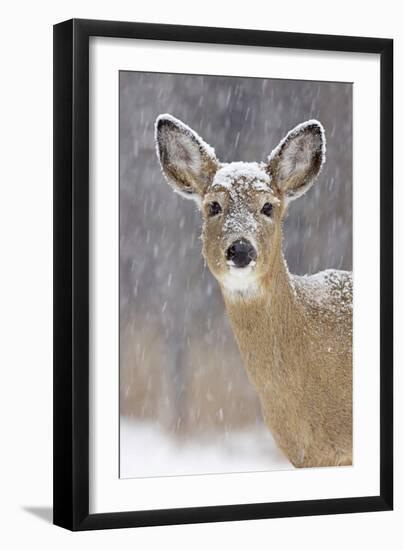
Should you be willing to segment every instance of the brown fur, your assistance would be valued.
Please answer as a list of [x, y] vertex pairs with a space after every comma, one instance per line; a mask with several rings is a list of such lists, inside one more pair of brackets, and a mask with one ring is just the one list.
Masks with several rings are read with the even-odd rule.
[[307, 300], [303, 282], [289, 275], [279, 246], [277, 248], [271, 275], [262, 281], [261, 291], [257, 296], [244, 299], [223, 291], [224, 299], [233, 329], [249, 376], [255, 387], [260, 398], [264, 418], [278, 445], [296, 467], [343, 465], [352, 464], [352, 428], [351, 309], [346, 306], [343, 316], [334, 315], [332, 308]]
[[[203, 212], [203, 253], [211, 271], [219, 282], [234, 333], [249, 377], [259, 396], [264, 418], [278, 445], [295, 467], [348, 465], [352, 463], [352, 281], [350, 273], [333, 270], [309, 278], [290, 275], [282, 253], [282, 224], [288, 201], [305, 192], [312, 184], [324, 160], [325, 146], [323, 128], [314, 120], [293, 130], [271, 154], [268, 164], [260, 163], [220, 165], [213, 152], [195, 133], [179, 122], [173, 135], [170, 129], [176, 120], [169, 116], [157, 121], [157, 145], [162, 168], [170, 181], [179, 191], [196, 193]], [[230, 244], [241, 237], [252, 241], [257, 253], [256, 263], [249, 268], [233, 269], [228, 263], [225, 252]], [[219, 215], [209, 216], [209, 205], [217, 201], [222, 209]], [[262, 206], [268, 201], [273, 207], [270, 219], [262, 214]], [[190, 176], [186, 167], [185, 157], [193, 164]], [[175, 156], [180, 148], [180, 158]]]

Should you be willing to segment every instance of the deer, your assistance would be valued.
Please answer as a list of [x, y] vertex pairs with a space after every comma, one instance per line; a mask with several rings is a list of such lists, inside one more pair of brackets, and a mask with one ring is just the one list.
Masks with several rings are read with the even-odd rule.
[[259, 397], [263, 419], [278, 446], [295, 468], [352, 465], [352, 301], [353, 295], [352, 272], [329, 269], [310, 275], [298, 276], [289, 272], [283, 250], [283, 222], [289, 203], [307, 192], [315, 182], [325, 161], [326, 143], [324, 127], [318, 120], [309, 120], [298, 125], [285, 136], [264, 162], [220, 162], [213, 149], [194, 130], [170, 114], [161, 114], [155, 121], [155, 144], [162, 172], [170, 186], [183, 197], [195, 200], [203, 216], [202, 252], [209, 269], [219, 284], [228, 316], [247, 374]]

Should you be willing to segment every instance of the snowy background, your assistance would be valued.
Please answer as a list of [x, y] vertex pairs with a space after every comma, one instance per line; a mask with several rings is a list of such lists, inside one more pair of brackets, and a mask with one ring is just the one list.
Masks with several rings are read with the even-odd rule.
[[308, 194], [292, 203], [285, 223], [284, 248], [290, 270], [297, 274], [312, 273], [329, 267], [352, 269], [352, 84], [338, 83], [120, 72], [120, 399], [121, 419], [120, 442], [120, 476], [125, 477], [232, 472], [290, 468], [290, 464], [276, 448], [268, 431], [263, 424], [258, 401], [245, 373], [225, 313], [219, 287], [205, 266], [201, 254], [201, 218], [193, 201], [187, 201], [172, 192], [163, 179], [155, 152], [152, 127], [158, 114], [168, 112], [186, 122], [214, 147], [220, 160], [227, 162], [235, 160], [263, 161], [285, 134], [298, 123], [311, 118], [318, 118], [325, 127], [327, 139], [327, 161], [315, 186]]

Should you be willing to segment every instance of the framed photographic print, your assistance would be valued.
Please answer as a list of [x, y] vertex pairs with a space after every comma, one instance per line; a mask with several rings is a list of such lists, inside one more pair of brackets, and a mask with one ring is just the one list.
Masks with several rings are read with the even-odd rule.
[[393, 306], [393, 43], [391, 39], [316, 35], [72, 19], [54, 26], [54, 523], [65, 528], [79, 530], [388, 510], [393, 507]]

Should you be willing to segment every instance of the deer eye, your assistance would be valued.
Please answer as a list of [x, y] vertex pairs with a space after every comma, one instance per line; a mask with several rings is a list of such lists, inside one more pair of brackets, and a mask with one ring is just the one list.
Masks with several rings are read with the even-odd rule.
[[217, 201], [214, 201], [208, 204], [208, 206], [207, 211], [208, 209], [208, 216], [213, 217], [211, 216], [215, 216], [218, 214], [222, 211], [222, 209], [220, 205]]
[[262, 206], [261, 213], [268, 217], [270, 217], [272, 212], [273, 206], [271, 203], [267, 202]]

